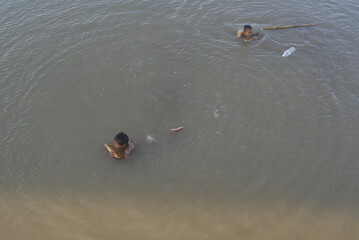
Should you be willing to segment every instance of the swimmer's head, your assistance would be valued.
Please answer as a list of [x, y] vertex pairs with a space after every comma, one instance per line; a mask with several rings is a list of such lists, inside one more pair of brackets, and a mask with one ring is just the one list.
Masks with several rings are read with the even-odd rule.
[[117, 148], [123, 148], [127, 147], [128, 141], [129, 143], [129, 139], [127, 135], [127, 134], [123, 133], [125, 132], [121, 132], [117, 134], [114, 139], [114, 146]]
[[244, 30], [245, 31], [252, 30], [252, 27], [249, 25], [244, 25], [243, 31]]
[[252, 27], [249, 25], [245, 25], [243, 28], [243, 33], [244, 37], [250, 37], [252, 34]]

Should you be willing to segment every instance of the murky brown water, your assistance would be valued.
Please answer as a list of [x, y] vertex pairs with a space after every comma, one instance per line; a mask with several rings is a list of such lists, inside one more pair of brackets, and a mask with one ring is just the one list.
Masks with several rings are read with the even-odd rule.
[[[102, 0], [85, 3], [81, 1], [0, 1], [0, 145], [0, 239], [269, 239], [359, 239], [359, 86], [357, 65], [359, 52], [358, 5], [356, 1], [156, 1], [118, 1]], [[155, 144], [141, 146], [128, 161], [120, 162], [110, 159], [102, 148], [102, 143], [108, 142], [122, 129], [138, 142], [149, 134], [158, 140]], [[247, 44], [240, 43], [235, 36], [236, 29], [247, 22], [261, 26], [318, 23], [317, 27], [267, 31], [260, 41]], [[187, 128], [176, 135], [169, 135], [168, 129], [182, 124]], [[292, 46], [296, 47], [296, 52], [288, 58], [281, 58], [282, 52]]]

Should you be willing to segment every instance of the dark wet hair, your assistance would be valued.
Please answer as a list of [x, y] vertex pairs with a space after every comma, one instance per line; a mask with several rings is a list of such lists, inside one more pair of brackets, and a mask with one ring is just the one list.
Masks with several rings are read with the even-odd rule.
[[129, 137], [123, 132], [121, 132], [117, 134], [114, 139], [115, 142], [121, 145], [127, 145], [129, 141]]
[[252, 27], [249, 25], [245, 25], [243, 29], [244, 31], [248, 30], [252, 30]]

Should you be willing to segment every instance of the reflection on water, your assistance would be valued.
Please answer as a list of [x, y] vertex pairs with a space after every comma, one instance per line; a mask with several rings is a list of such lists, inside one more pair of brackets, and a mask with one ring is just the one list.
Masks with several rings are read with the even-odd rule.
[[[37, 1], [0, 1], [0, 73], [0, 160], [0, 239], [68, 239], [163, 239], [358, 239], [358, 204], [359, 88], [357, 62], [359, 53], [356, 20], [359, 9], [354, 1], [307, 1], [303, 4], [296, 1], [167, 1], [129, 0], [121, 1], [101, 0], [93, 2]], [[102, 146], [121, 130], [140, 143], [148, 134], [157, 140], [152, 145], [142, 144], [128, 161], [120, 162], [108, 158]], [[320, 23], [317, 27], [267, 31], [261, 40], [245, 44], [236, 39], [235, 32], [247, 22], [257, 27], [294, 24]], [[298, 50], [288, 58], [281, 58], [282, 52], [292, 46]], [[185, 129], [174, 136], [168, 133], [169, 128], [185, 125]]]

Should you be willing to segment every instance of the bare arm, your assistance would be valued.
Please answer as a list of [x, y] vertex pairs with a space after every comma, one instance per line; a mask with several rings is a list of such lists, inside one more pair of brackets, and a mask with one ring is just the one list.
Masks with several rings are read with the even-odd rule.
[[104, 144], [104, 148], [110, 153], [110, 155], [114, 153], [114, 152], [108, 144]]
[[110, 157], [116, 158], [118, 159], [122, 158], [121, 154], [117, 153], [112, 149], [110, 145], [106, 144], [104, 144], [105, 149], [109, 152]]

